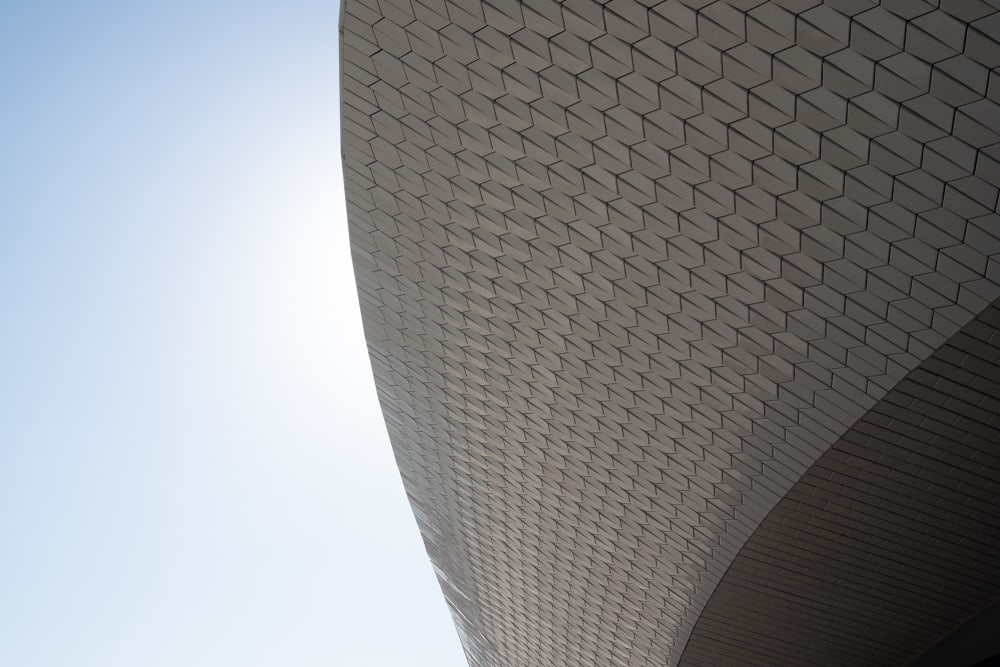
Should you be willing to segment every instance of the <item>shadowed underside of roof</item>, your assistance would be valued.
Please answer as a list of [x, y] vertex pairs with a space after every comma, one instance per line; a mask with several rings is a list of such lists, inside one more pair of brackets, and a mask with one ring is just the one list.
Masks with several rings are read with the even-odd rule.
[[[822, 456], [772, 510], [737, 556], [703, 611], [687, 645], [681, 665], [906, 665], [968, 620], [1000, 600], [1000, 419], [1000, 307], [992, 305], [900, 382]], [[1000, 653], [1000, 637], [985, 656]], [[938, 665], [972, 665], [942, 658]]]
[[[958, 526], [979, 526], [984, 508], [935, 496], [953, 482], [965, 493], [968, 471], [959, 465], [906, 502], [852, 499], [886, 489], [809, 482], [869, 434], [935, 367], [937, 355], [1000, 296], [1000, 104], [1000, 16], [989, 2], [760, 0], [571, 1], [344, 0], [342, 27], [342, 130], [348, 213], [360, 299], [377, 387], [404, 482], [472, 665], [626, 665], [729, 664], [725, 647], [746, 644], [750, 663], [839, 664], [887, 664], [927, 647], [877, 648], [850, 623], [828, 635], [795, 634], [824, 646], [841, 641], [836, 658], [804, 646], [765, 649], [705, 624], [724, 617], [716, 602], [747, 594], [734, 577], [765, 548], [782, 550], [774, 519], [801, 505], [802, 484], [817, 483], [863, 535], [866, 518], [899, 511], [911, 521], [945, 507]], [[901, 446], [948, 463], [948, 443], [913, 436], [871, 470], [909, 470]], [[821, 581], [844, 583], [844, 604], [877, 561], [868, 558]], [[946, 561], [967, 552], [941, 548], [942, 567], [973, 567]], [[970, 496], [995, 507], [995, 494], [969, 488]]]

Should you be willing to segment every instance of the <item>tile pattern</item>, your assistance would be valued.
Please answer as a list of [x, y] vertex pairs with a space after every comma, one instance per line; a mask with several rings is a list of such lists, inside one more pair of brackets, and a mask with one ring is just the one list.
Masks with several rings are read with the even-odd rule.
[[373, 367], [390, 435], [415, 512], [473, 665], [674, 665], [716, 584], [760, 522], [818, 457], [916, 366], [1000, 295], [1000, 238], [996, 185], [1000, 180], [1000, 16], [988, 2], [901, 0], [597, 1], [345, 0], [341, 30], [344, 166], [355, 268]]
[[854, 666], [907, 665], [965, 621], [1000, 600], [1000, 406], [1000, 307], [994, 304], [913, 371], [813, 465], [766, 518], [741, 551], [706, 606], [685, 649], [681, 665]]

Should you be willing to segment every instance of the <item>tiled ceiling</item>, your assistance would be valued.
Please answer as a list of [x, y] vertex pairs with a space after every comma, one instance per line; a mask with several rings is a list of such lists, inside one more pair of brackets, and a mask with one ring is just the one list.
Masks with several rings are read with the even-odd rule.
[[762, 522], [812, 467], [905, 378], [1000, 296], [1000, 104], [1000, 16], [989, 2], [901, 0], [595, 1], [344, 0], [342, 27], [342, 130], [349, 219], [360, 298], [376, 381], [401, 474], [473, 666], [676, 665], [714, 591]]

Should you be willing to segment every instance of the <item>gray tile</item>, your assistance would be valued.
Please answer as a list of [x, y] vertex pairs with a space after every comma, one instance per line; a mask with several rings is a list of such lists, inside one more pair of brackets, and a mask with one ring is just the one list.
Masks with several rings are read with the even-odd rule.
[[[925, 433], [921, 457], [964, 428], [982, 438], [980, 407], [956, 405], [952, 422], [910, 423], [908, 415], [931, 412], [933, 381], [907, 384], [915, 367], [929, 374], [964, 357], [936, 352], [1000, 295], [996, 229], [1000, 146], [995, 9], [977, 0], [941, 3], [854, 0], [530, 2], [348, 0], [343, 19], [342, 146], [354, 262], [380, 398], [407, 489], [470, 657], [482, 664], [750, 664], [747, 651], [764, 650], [773, 664], [892, 664], [896, 636], [820, 619], [815, 608], [784, 617], [791, 595], [767, 605], [767, 589], [753, 592], [754, 613], [720, 625], [703, 641], [729, 577], [762, 577], [769, 562], [785, 563], [788, 592], [812, 585], [805, 571], [841, 534], [815, 523], [769, 524], [781, 512], [844, 510], [852, 541], [871, 535], [886, 544], [907, 526], [947, 525], [962, 503], [920, 506], [926, 521], [892, 520], [891, 484], [936, 479], [924, 459], [860, 472], [859, 454]], [[824, 579], [815, 599], [837, 599], [841, 609], [868, 603], [869, 590]], [[788, 658], [751, 624], [757, 618], [812, 657]], [[791, 553], [760, 543], [764, 558], [741, 559], [755, 538], [799, 535]], [[847, 550], [824, 575], [872, 562]], [[818, 503], [796, 483], [816, 470], [815, 494], [829, 493], [829, 503]], [[877, 578], [881, 600], [898, 595]], [[550, 600], [542, 616], [528, 600]]]

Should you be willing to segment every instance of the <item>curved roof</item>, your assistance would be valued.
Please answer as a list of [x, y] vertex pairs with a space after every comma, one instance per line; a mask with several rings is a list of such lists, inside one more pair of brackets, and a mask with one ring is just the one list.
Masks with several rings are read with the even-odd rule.
[[342, 29], [343, 151], [355, 269], [375, 376], [396, 456], [431, 556], [473, 665], [670, 665], [722, 663], [694, 657], [715, 633], [706, 622], [762, 527], [801, 485], [953, 337], [1000, 297], [1000, 219], [996, 212], [1000, 172], [999, 17], [989, 3], [843, 0], [730, 0], [474, 2], [470, 0], [345, 0]]
[[[702, 612], [687, 645], [680, 665], [906, 665], [1000, 598], [1000, 418], [1000, 307], [995, 302], [903, 379], [811, 466], [760, 524], [734, 560]], [[976, 660], [962, 661], [942, 656], [937, 665], [972, 665]], [[1000, 652], [996, 637], [980, 660]]]

